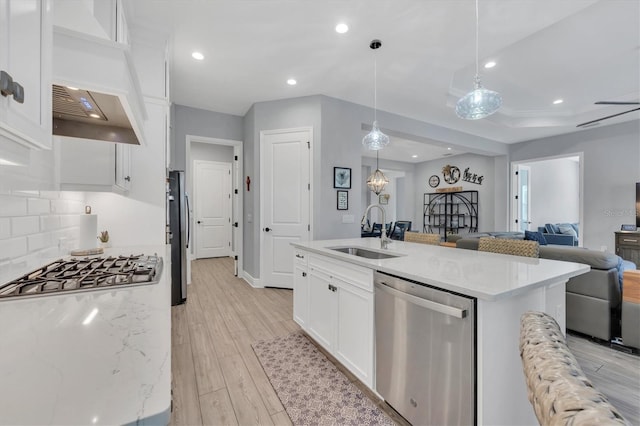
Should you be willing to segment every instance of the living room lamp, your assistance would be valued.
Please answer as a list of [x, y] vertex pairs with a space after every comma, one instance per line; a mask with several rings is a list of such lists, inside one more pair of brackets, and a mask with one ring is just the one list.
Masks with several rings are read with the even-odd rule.
[[376, 169], [374, 173], [368, 177], [367, 181], [367, 185], [371, 191], [373, 191], [378, 196], [384, 189], [389, 180], [383, 173], [379, 168], [378, 161], [378, 150], [376, 150]]
[[363, 145], [370, 150], [380, 150], [390, 143], [389, 137], [380, 131], [377, 121], [377, 63], [375, 54], [375, 50], [381, 47], [382, 44], [380, 40], [374, 39], [371, 42], [369, 47], [374, 51], [374, 119], [371, 130], [362, 140]]
[[478, 62], [479, 63], [478, 45], [479, 31], [479, 23], [478, 0], [475, 1], [476, 21], [476, 72], [474, 86], [476, 88], [457, 101], [455, 110], [457, 115], [461, 118], [471, 120], [475, 120], [484, 118], [496, 112], [501, 106], [502, 102], [502, 98], [500, 94], [494, 91], [483, 88], [481, 84]]

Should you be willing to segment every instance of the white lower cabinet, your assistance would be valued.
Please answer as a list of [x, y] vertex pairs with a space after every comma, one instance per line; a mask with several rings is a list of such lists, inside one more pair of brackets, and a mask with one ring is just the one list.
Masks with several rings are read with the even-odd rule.
[[373, 351], [374, 297], [372, 292], [365, 291], [336, 278], [338, 290], [337, 325], [337, 331], [335, 353], [336, 358], [366, 384], [372, 387], [373, 357]]
[[307, 252], [296, 250], [295, 253], [294, 265], [293, 296], [294, 300], [293, 305], [294, 309], [293, 311], [294, 319], [303, 329], [306, 327], [308, 320], [309, 305], [308, 280]]
[[[302, 277], [302, 270], [298, 271], [300, 261], [295, 259], [296, 279], [294, 283], [294, 319], [305, 331], [366, 385], [373, 389], [374, 355], [374, 319], [373, 270], [315, 254], [308, 255], [307, 277]], [[300, 322], [301, 312], [306, 312], [307, 316]]]
[[332, 353], [335, 345], [337, 305], [337, 296], [332, 290], [332, 278], [329, 274], [310, 266], [309, 273], [309, 318], [307, 331], [323, 346]]

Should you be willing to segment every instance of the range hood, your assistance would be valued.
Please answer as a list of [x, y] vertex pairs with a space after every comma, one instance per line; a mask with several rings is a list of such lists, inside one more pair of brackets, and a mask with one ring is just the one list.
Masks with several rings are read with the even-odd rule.
[[53, 122], [52, 131], [54, 135], [132, 144], [140, 144], [122, 105], [118, 97], [102, 93], [88, 91], [73, 87], [53, 85], [52, 90]]
[[54, 26], [52, 82], [53, 100], [53, 134], [63, 136], [123, 143], [145, 145], [143, 130], [146, 111], [129, 46], [60, 27]]

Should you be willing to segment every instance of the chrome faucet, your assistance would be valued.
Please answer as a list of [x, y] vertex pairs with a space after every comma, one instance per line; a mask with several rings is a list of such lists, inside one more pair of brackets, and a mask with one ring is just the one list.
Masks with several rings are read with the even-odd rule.
[[379, 208], [382, 214], [382, 218], [381, 237], [380, 236], [381, 242], [381, 249], [387, 249], [388, 244], [390, 240], [386, 234], [386, 213], [383, 207], [378, 204], [370, 204], [366, 209], [363, 216], [361, 223], [362, 225], [366, 224], [366, 219], [369, 212], [371, 208], [375, 207]]

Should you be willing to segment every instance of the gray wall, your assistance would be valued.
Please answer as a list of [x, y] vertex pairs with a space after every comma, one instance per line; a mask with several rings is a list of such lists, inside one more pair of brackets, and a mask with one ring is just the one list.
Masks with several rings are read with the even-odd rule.
[[640, 120], [581, 131], [574, 133], [515, 144], [510, 147], [510, 156], [513, 161], [536, 159], [564, 154], [583, 153], [584, 157], [584, 239], [583, 243], [585, 247], [599, 249], [604, 246], [612, 252], [614, 248], [614, 232], [620, 229], [621, 224], [634, 222], [635, 210], [635, 182], [640, 181]]
[[579, 223], [579, 164], [576, 160], [564, 159], [556, 159], [540, 162], [526, 163], [530, 168], [530, 174], [531, 230], [537, 230], [537, 227], [542, 226], [547, 223]]
[[186, 135], [191, 135], [223, 139], [236, 140], [243, 141], [243, 117], [188, 107], [175, 104], [172, 109], [172, 121], [173, 125], [171, 131], [173, 137], [171, 145], [171, 155], [170, 168], [176, 170], [185, 170], [185, 153]]
[[[478, 231], [485, 231], [504, 230], [504, 227], [496, 228], [495, 215], [496, 208], [494, 187], [495, 181], [494, 157], [472, 154], [463, 154], [417, 164], [416, 169], [415, 197], [417, 201], [415, 213], [417, 218], [416, 229], [422, 230], [423, 222], [423, 212], [424, 194], [434, 192], [437, 188], [461, 187], [465, 190], [477, 190], [479, 203], [478, 217], [479, 221]], [[468, 166], [471, 173], [475, 173], [484, 177], [481, 185], [465, 182], [460, 179], [457, 183], [449, 184], [443, 180], [442, 168], [447, 165], [457, 166], [462, 174]], [[436, 188], [430, 187], [428, 181], [431, 175], [437, 175], [440, 179], [440, 185]]]
[[[260, 180], [260, 132], [266, 130], [306, 127], [313, 127], [313, 139], [312, 147], [314, 158], [313, 182], [317, 189], [321, 180], [320, 175], [321, 115], [319, 95], [268, 102], [255, 103], [244, 118], [245, 151], [245, 174], [251, 177], [251, 193], [247, 195], [245, 186], [244, 249], [244, 270], [256, 279], [260, 277]], [[315, 215], [319, 205], [318, 190], [312, 204], [314, 209], [313, 214]]]

